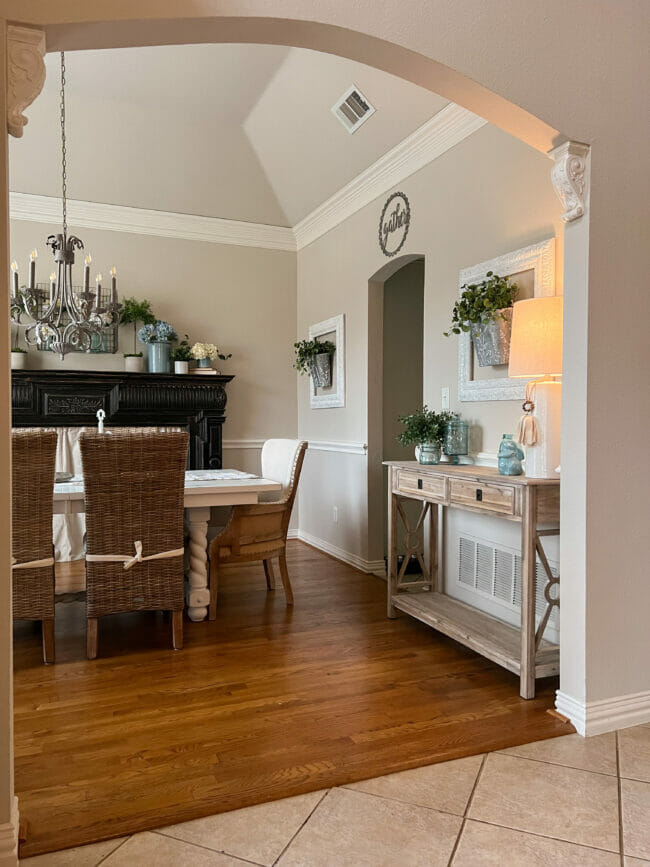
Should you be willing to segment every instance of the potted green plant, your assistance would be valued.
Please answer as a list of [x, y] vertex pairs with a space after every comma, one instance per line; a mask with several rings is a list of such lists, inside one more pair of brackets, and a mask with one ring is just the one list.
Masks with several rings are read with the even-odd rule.
[[331, 383], [332, 356], [336, 350], [335, 344], [330, 341], [321, 341], [316, 338], [312, 340], [304, 340], [294, 343], [295, 357], [294, 366], [301, 375], [310, 374], [315, 387], [329, 387]]
[[489, 271], [484, 279], [477, 283], [462, 285], [460, 298], [455, 303], [452, 313], [452, 323], [449, 330], [443, 335], [470, 333], [476, 352], [479, 366], [484, 367], [508, 363], [513, 305], [519, 289], [517, 283], [511, 283], [509, 277], [502, 277]]
[[415, 445], [415, 457], [421, 464], [436, 464], [440, 462], [442, 443], [447, 423], [457, 418], [457, 414], [447, 411], [438, 412], [431, 410], [426, 406], [410, 414], [398, 416], [398, 421], [405, 425], [405, 430], [397, 436], [397, 441], [404, 446]]
[[148, 369], [150, 373], [170, 373], [170, 356], [172, 344], [178, 340], [178, 336], [175, 330], [167, 321], [157, 320], [153, 323], [146, 324], [141, 327], [137, 333], [138, 339], [148, 347]]
[[189, 364], [193, 359], [192, 351], [189, 342], [189, 335], [185, 334], [184, 339], [177, 344], [171, 351], [170, 356], [171, 360], [174, 364], [174, 374], [187, 374], [189, 371]]
[[133, 353], [124, 353], [125, 365], [125, 369], [130, 372], [142, 372], [144, 366], [143, 353], [136, 350], [136, 339], [138, 323], [145, 325], [152, 324], [157, 320], [151, 308], [151, 303], [146, 299], [139, 301], [134, 297], [124, 299], [121, 320], [121, 324], [133, 324]]

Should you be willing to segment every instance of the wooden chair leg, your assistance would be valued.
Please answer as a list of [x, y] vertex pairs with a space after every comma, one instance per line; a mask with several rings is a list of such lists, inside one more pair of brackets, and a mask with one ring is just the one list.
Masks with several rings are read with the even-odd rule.
[[271, 558], [263, 561], [263, 562], [266, 579], [267, 587], [269, 591], [275, 589], [275, 577]]
[[54, 619], [42, 620], [42, 633], [43, 661], [47, 664], [55, 663], [55, 649], [54, 626]]
[[279, 562], [280, 572], [285, 592], [287, 606], [293, 605], [293, 594], [288, 572], [285, 551], [279, 557]]
[[209, 570], [209, 583], [210, 597], [208, 618], [213, 622], [216, 618], [217, 603], [218, 583], [218, 566], [216, 560], [210, 560], [208, 568]]
[[89, 618], [87, 620], [87, 659], [96, 659], [98, 652], [98, 618]]
[[172, 641], [174, 650], [181, 650], [183, 647], [183, 611], [172, 611]]

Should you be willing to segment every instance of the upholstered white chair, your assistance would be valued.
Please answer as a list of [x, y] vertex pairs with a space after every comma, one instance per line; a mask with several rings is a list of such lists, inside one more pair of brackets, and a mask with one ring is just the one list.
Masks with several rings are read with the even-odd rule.
[[219, 568], [224, 565], [259, 561], [263, 562], [268, 590], [274, 589], [275, 585], [272, 558], [278, 557], [287, 605], [293, 605], [293, 595], [286, 562], [286, 541], [289, 522], [307, 445], [303, 440], [273, 439], [265, 442], [262, 451], [262, 477], [282, 484], [282, 491], [266, 495], [263, 502], [253, 505], [239, 505], [234, 507], [227, 525], [211, 542], [209, 571], [210, 591], [209, 617], [213, 621], [216, 617]]

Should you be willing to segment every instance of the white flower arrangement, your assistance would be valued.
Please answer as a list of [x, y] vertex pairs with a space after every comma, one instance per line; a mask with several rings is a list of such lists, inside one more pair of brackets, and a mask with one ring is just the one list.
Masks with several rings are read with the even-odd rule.
[[197, 360], [209, 358], [207, 359], [214, 360], [218, 355], [218, 349], [214, 344], [197, 342], [192, 346], [191, 353], [193, 358]]
[[208, 359], [213, 360], [217, 358], [224, 361], [231, 358], [231, 353], [225, 355], [213, 344], [196, 342], [191, 349], [191, 355], [195, 360]]

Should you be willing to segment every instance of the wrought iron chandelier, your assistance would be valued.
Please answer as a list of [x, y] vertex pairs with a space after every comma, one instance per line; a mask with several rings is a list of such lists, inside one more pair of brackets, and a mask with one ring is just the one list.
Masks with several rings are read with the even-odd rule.
[[95, 292], [90, 290], [89, 281], [91, 257], [86, 255], [83, 288], [79, 291], [73, 289], [72, 268], [75, 261], [75, 251], [85, 247], [80, 238], [68, 234], [67, 219], [67, 189], [65, 87], [65, 54], [61, 52], [60, 122], [61, 128], [62, 204], [62, 232], [48, 236], [46, 244], [52, 248], [56, 269], [51, 275], [49, 297], [44, 289], [40, 289], [36, 281], [36, 249], [30, 256], [28, 287], [18, 288], [18, 268], [16, 262], [12, 262], [11, 307], [11, 319], [18, 324], [24, 311], [34, 322], [25, 329], [26, 344], [50, 349], [63, 359], [71, 351], [89, 352], [100, 347], [106, 327], [119, 324], [122, 306], [118, 301], [115, 268], [111, 269], [111, 292], [106, 301], [102, 302], [101, 274], [97, 275]]

